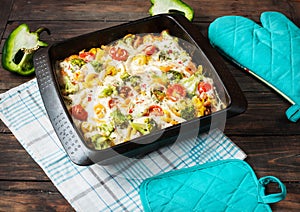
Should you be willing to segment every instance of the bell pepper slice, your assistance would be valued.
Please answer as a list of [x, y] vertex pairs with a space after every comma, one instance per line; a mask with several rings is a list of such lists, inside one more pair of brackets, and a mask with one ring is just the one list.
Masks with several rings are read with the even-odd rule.
[[48, 44], [44, 42], [39, 40], [40, 33], [46, 30], [49, 35], [50, 31], [46, 28], [38, 28], [36, 32], [31, 32], [27, 24], [22, 24], [13, 30], [5, 42], [3, 47], [2, 56], [2, 67], [7, 70], [25, 76], [30, 75], [34, 73], [33, 56], [39, 47], [44, 47], [48, 45]]
[[187, 4], [180, 0], [151, 0], [152, 5], [149, 10], [150, 15], [155, 15], [163, 13], [169, 13], [177, 11], [178, 12], [183, 13], [188, 20], [192, 21], [194, 16], [194, 10]]

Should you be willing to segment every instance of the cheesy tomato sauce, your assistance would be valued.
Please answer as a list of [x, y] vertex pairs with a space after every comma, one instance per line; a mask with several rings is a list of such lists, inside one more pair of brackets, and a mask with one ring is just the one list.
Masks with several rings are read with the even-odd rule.
[[222, 109], [226, 106], [219, 98], [212, 79], [206, 75], [201, 64], [196, 64], [188, 53], [180, 46], [178, 38], [169, 35], [166, 30], [158, 34], [129, 34], [113, 43], [99, 48], [93, 48], [87, 51], [82, 51], [59, 62], [59, 70], [61, 91], [66, 105], [76, 125], [80, 130], [86, 142], [90, 147], [98, 150], [107, 148], [135, 138], [194, 118], [203, 116]]

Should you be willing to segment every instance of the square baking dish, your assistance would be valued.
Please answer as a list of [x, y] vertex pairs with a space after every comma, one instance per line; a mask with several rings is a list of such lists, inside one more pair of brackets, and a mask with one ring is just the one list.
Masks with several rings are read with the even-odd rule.
[[[51, 122], [57, 135], [70, 158], [75, 164], [82, 165], [89, 165], [95, 163], [104, 164], [110, 164], [118, 161], [125, 157], [132, 157], [137, 158], [161, 147], [190, 136], [208, 131], [213, 128], [224, 127], [224, 123], [226, 119], [242, 113], [246, 110], [247, 104], [246, 100], [242, 92], [237, 83], [218, 54], [195, 26], [183, 16], [178, 14], [162, 14], [155, 16], [149, 17], [101, 30], [86, 34], [56, 43], [47, 48], [41, 49], [35, 54], [34, 62], [39, 89], [47, 112]], [[128, 34], [160, 33], [164, 30], [168, 30], [169, 34], [186, 41], [194, 47], [190, 54], [200, 60], [204, 69], [209, 70], [209, 76], [214, 80], [214, 84], [221, 100], [226, 104], [226, 108], [219, 111], [174, 125], [114, 146], [103, 150], [95, 150], [87, 145], [80, 132], [75, 125], [71, 116], [67, 109], [60, 91], [59, 78], [57, 74], [57, 62], [62, 60], [85, 49], [89, 49], [108, 44], [123, 37]]]

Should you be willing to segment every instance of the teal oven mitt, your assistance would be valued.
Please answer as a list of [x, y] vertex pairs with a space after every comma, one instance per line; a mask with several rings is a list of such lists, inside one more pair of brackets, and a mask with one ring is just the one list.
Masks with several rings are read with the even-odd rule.
[[239, 16], [227, 16], [219, 17], [210, 24], [208, 31], [208, 36], [211, 44], [223, 54], [244, 69], [268, 85], [288, 100], [292, 105], [286, 112], [287, 118], [295, 123], [300, 117], [300, 31], [298, 27], [285, 16], [278, 12], [265, 12], [261, 14], [261, 22], [262, 26], [247, 18]]
[[[286, 197], [286, 188], [278, 178], [271, 176], [262, 177], [258, 180], [253, 170], [245, 161], [234, 159], [227, 159], [229, 160], [218, 161], [183, 169], [172, 171], [156, 176], [147, 179], [143, 181], [140, 187], [140, 196], [145, 212], [170, 211], [231, 211], [254, 211], [258, 212], [265, 211], [272, 211], [268, 203], [274, 203], [280, 201]], [[282, 192], [265, 195], [265, 187], [270, 183], [277, 183]]]

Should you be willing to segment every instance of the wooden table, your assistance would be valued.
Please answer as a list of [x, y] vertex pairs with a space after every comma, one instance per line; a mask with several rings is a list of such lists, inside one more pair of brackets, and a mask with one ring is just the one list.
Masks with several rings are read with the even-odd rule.
[[[245, 113], [227, 121], [224, 133], [248, 154], [246, 161], [253, 167], [258, 176], [273, 175], [281, 179], [286, 185], [288, 194], [285, 200], [271, 206], [274, 211], [300, 211], [300, 123], [292, 123], [287, 120], [284, 114], [285, 110], [289, 107], [289, 103], [265, 85], [226, 61], [225, 61], [229, 69], [233, 74], [243, 91], [248, 101], [248, 108]], [[23, 1], [1, 0], [0, 13], [0, 23], [1, 49], [7, 37], [12, 30], [21, 23], [27, 23], [32, 30], [42, 26], [49, 28], [52, 32], [51, 36], [43, 34], [41, 38], [50, 43], [111, 26], [148, 16], [148, 10], [150, 6], [150, 1], [134, 0], [93, 0], [85, 1], [37, 0]], [[22, 147], [7, 127], [0, 121], [0, 211], [72, 211], [72, 208], [54, 186], [38, 165], [33, 161], [29, 155]], [[225, 15], [242, 15], [259, 22], [260, 13], [264, 11], [280, 11], [300, 26], [300, 0], [266, 1], [248, 0], [185, 0], [195, 9], [195, 17], [193, 22], [206, 37], [207, 27], [215, 18]], [[0, 94], [31, 79], [33, 77], [23, 77], [12, 74], [0, 68]], [[277, 190], [271, 186], [269, 190]]]

